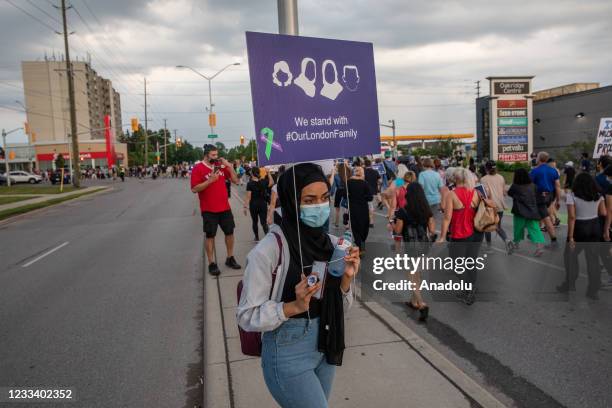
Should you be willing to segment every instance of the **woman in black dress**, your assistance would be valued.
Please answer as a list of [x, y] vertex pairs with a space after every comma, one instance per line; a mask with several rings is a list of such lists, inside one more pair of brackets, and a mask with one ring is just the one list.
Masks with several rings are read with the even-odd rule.
[[252, 219], [252, 228], [254, 233], [255, 241], [259, 241], [258, 220], [260, 221], [264, 234], [268, 234], [268, 225], [266, 220], [268, 203], [266, 199], [267, 189], [273, 185], [273, 180], [269, 172], [267, 172], [267, 177], [260, 179], [260, 169], [254, 166], [251, 170], [250, 180], [247, 184], [246, 189], [246, 198], [244, 204], [244, 214], [247, 215], [247, 210], [249, 211]]
[[348, 197], [350, 217], [350, 223], [355, 245], [359, 246], [361, 255], [365, 254], [365, 242], [367, 239], [369, 231], [369, 212], [368, 203], [373, 197], [370, 188], [365, 180], [364, 169], [361, 167], [354, 167], [353, 175], [348, 181]]

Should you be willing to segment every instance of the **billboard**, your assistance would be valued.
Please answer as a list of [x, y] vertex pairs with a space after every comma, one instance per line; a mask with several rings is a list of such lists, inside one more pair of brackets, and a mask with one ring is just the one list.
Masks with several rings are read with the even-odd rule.
[[532, 149], [532, 136], [533, 132], [531, 120], [532, 106], [533, 102], [530, 93], [532, 76], [528, 77], [489, 77], [491, 98], [489, 104], [491, 129], [490, 158], [494, 160], [498, 160], [507, 162], [524, 161], [528, 160], [529, 153]]
[[250, 32], [246, 32], [246, 37], [259, 165], [266, 165], [311, 161], [380, 153], [379, 121], [373, 48], [371, 43]]

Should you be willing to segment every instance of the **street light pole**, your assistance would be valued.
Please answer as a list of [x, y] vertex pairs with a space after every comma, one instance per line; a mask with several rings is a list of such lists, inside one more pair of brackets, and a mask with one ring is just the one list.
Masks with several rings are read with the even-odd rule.
[[279, 31], [280, 34], [299, 36], [298, 11], [297, 0], [277, 0], [278, 17]]
[[[201, 73], [195, 69], [189, 66], [179, 65], [176, 66], [177, 69], [188, 69], [192, 71], [201, 77], [208, 81], [209, 99], [209, 114], [213, 114], [213, 110], [212, 91], [212, 86], [211, 84], [213, 79], [228, 68], [232, 66], [237, 66], [241, 63], [237, 62], [235, 63], [229, 64], [224, 67], [218, 71], [213, 75], [209, 77]], [[212, 134], [214, 134], [214, 128], [213, 124], [209, 120], [210, 129]]]
[[214, 128], [213, 123], [210, 119], [210, 115], [214, 114], [213, 113], [212, 93], [212, 89], [211, 86], [212, 80], [210, 79], [206, 79], [208, 80], [209, 98], [209, 123], [210, 127], [211, 135], [214, 134]]
[[387, 121], [392, 124], [391, 125], [383, 124], [381, 122], [380, 126], [392, 129], [393, 147], [393, 149], [395, 153], [395, 157], [397, 157], [397, 150], [396, 131], [396, 124], [394, 119]]
[[6, 141], [6, 136], [14, 132], [22, 129], [21, 126], [20, 128], [16, 128], [7, 132], [3, 128], [2, 131], [2, 135], [4, 151], [4, 160], [6, 172], [6, 177], [7, 187], [11, 187], [10, 173], [8, 157], [8, 153]]

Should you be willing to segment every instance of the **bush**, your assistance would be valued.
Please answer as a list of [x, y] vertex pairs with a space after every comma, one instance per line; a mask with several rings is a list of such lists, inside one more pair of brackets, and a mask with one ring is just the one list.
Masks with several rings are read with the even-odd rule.
[[501, 161], [497, 161], [496, 163], [496, 167], [498, 171], [504, 171], [513, 172], [519, 168], [523, 168], [529, 170], [530, 166], [528, 162], [520, 162], [508, 163]]

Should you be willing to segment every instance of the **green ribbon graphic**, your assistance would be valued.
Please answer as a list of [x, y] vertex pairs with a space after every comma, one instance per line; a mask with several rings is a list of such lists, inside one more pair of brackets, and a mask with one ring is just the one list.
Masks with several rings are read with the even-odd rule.
[[261, 134], [265, 136], [266, 138], [266, 143], [265, 154], [267, 159], [270, 160], [271, 152], [272, 150], [274, 133], [272, 129], [266, 127], [261, 130]]

